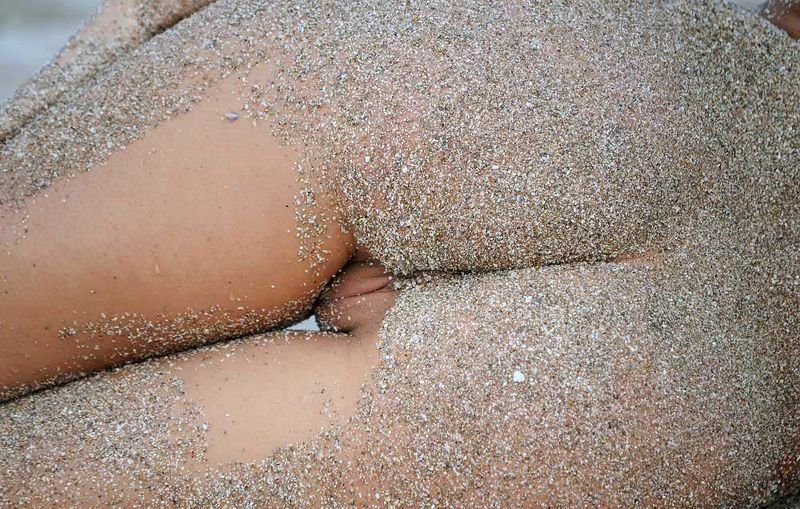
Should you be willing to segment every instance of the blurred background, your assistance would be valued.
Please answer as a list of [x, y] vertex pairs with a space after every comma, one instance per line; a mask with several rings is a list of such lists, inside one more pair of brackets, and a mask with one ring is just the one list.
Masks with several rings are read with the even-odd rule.
[[17, 87], [30, 77], [60, 49], [68, 39], [98, 7], [100, 0], [0, 0], [0, 103], [9, 97]]

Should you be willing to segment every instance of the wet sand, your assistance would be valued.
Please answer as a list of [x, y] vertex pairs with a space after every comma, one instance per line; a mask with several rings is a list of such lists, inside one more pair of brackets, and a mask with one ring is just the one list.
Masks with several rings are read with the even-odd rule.
[[[279, 387], [291, 394], [335, 398], [337, 387], [351, 402], [370, 367], [370, 355], [351, 365], [330, 359], [337, 351], [305, 350], [302, 370], [285, 363], [281, 335], [234, 342], [163, 361], [151, 361], [12, 402], [0, 409], [0, 441], [8, 452], [0, 485], [22, 489], [5, 493], [12, 500], [62, 501], [77, 505], [92, 500], [163, 505], [345, 506], [353, 502], [394, 507], [434, 503], [490, 506], [593, 505], [757, 506], [797, 488], [797, 384], [796, 313], [753, 274], [743, 279], [742, 272], [776, 270], [789, 253], [772, 244], [757, 252], [721, 245], [699, 247], [690, 243], [671, 254], [633, 262], [558, 266], [481, 275], [422, 278], [408, 284], [381, 329], [380, 360], [356, 407], [337, 407], [340, 418], [324, 424], [324, 430], [287, 445], [269, 455], [282, 413], [272, 419], [262, 412], [285, 399], [269, 394]], [[87, 486], [82, 493], [71, 484], [75, 479], [113, 479], [99, 489]], [[730, 262], [723, 267], [704, 256], [709, 252]], [[216, 404], [202, 393], [223, 391]], [[262, 357], [274, 364], [254, 367]], [[241, 438], [242, 427], [254, 436]]]
[[[546, 7], [509, 2], [490, 9], [477, 2], [399, 7], [378, 2], [344, 6], [220, 2], [134, 51], [105, 75], [65, 98], [1, 148], [2, 202], [12, 211], [56, 180], [78, 174], [167, 118], [190, 108], [226, 74], [242, 78], [242, 110], [248, 119], [265, 120], [286, 143], [314, 148], [297, 169], [336, 196], [361, 245], [394, 272], [415, 275], [381, 329], [381, 361], [351, 420], [261, 460], [209, 471], [205, 478], [184, 472], [184, 461], [206, 447], [205, 418], [177, 379], [153, 383], [153, 364], [125, 369], [119, 378], [104, 375], [14, 402], [0, 409], [2, 445], [10, 451], [1, 483], [37, 500], [79, 496], [69, 484], [73, 473], [88, 479], [113, 479], [123, 471], [142, 495], [109, 489], [112, 496], [140, 496], [169, 505], [306, 505], [474, 503], [482, 505], [758, 505], [798, 488], [798, 286], [800, 103], [798, 46], [765, 22], [715, 2], [664, 2], [643, 13], [623, 3], [599, 2], [580, 9], [556, 3]], [[277, 71], [272, 82], [247, 79], [247, 68], [267, 58]], [[437, 271], [505, 271], [442, 278]], [[136, 83], [126, 80], [133, 62], [144, 66]], [[63, 157], [56, 163], [40, 163], [56, 148]], [[78, 442], [89, 448], [91, 462], [74, 451]], [[32, 482], [49, 468], [50, 483]], [[131, 448], [141, 435], [151, 443]], [[67, 131], [74, 143], [60, 143]]]

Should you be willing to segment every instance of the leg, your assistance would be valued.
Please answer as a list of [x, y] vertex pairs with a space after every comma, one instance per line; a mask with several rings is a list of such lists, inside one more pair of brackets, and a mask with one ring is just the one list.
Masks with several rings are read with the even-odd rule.
[[[335, 290], [328, 293], [325, 304], [330, 325], [349, 332], [345, 334], [276, 333], [217, 345], [170, 357], [129, 366], [0, 405], [0, 441], [5, 451], [0, 457], [0, 504], [24, 507], [138, 505], [175, 504], [170, 493], [157, 486], [181, 478], [189, 485], [208, 471], [225, 470], [239, 463], [259, 463], [290, 443], [299, 444], [314, 439], [321, 431], [343, 426], [355, 413], [362, 385], [368, 382], [371, 368], [378, 363], [377, 331], [383, 311], [391, 305], [395, 296], [386, 287], [390, 280], [379, 268], [360, 263], [344, 273]], [[58, 407], [73, 409], [57, 418]]]
[[[160, 489], [150, 492], [151, 487], [164, 482], [164, 478], [193, 480], [208, 470], [225, 469], [238, 462], [259, 462], [284, 445], [312, 440], [321, 431], [344, 423], [354, 414], [361, 387], [367, 381], [371, 366], [377, 363], [376, 338], [334, 334], [275, 333], [232, 342], [126, 368], [114, 374], [103, 374], [46, 391], [32, 407], [24, 397], [0, 408], [3, 439], [7, 439], [27, 425], [37, 429], [21, 442], [3, 443], [0, 479], [0, 506], [37, 507], [158, 506], [170, 497]], [[39, 419], [65, 404], [77, 409], [70, 424], [53, 416], [60, 424], [54, 428]], [[89, 422], [95, 412], [104, 414], [93, 431]], [[57, 429], [56, 433], [42, 443], [42, 431]], [[15, 467], [5, 461], [13, 457], [21, 461]], [[24, 415], [23, 421], [13, 422], [13, 414]], [[29, 446], [38, 450], [26, 461]], [[38, 470], [37, 462], [51, 471]], [[142, 469], [143, 461], [154, 466]]]
[[[308, 309], [322, 286], [351, 257], [353, 240], [332, 218], [331, 206], [320, 196], [315, 213], [323, 229], [298, 237], [296, 204], [301, 190], [293, 165], [295, 154], [264, 128], [256, 128], [247, 120], [232, 122], [223, 116], [237, 105], [232, 79], [209, 91], [201, 104], [188, 113], [160, 125], [125, 149], [112, 154], [104, 166], [72, 179], [65, 179], [25, 201], [25, 235], [18, 229], [19, 215], [4, 216], [0, 230], [2, 291], [0, 297], [0, 392], [109, 366], [226, 337], [246, 335], [294, 320]], [[315, 245], [316, 252], [300, 257], [301, 245]]]
[[[797, 356], [776, 337], [749, 337], [714, 313], [713, 297], [702, 295], [705, 283], [691, 284], [657, 257], [620, 264], [547, 268], [436, 281], [406, 290], [382, 327], [381, 358], [360, 401], [356, 390], [376, 360], [374, 326], [353, 325], [350, 344], [329, 337], [278, 345], [281, 335], [267, 345], [256, 339], [123, 369], [116, 380], [105, 374], [0, 406], [0, 440], [12, 446], [0, 471], [0, 485], [18, 484], [7, 499], [68, 500], [75, 505], [95, 500], [130, 504], [144, 501], [190, 507], [220, 504], [275, 506], [341, 504], [417, 506], [428, 503], [515, 506], [655, 506], [667, 499], [679, 506], [745, 505], [768, 499], [772, 492], [796, 485], [798, 468], [789, 432], [797, 432], [795, 410], [783, 399], [794, 392], [796, 379], [771, 369]], [[349, 291], [331, 299], [350, 309], [328, 309], [328, 316], [373, 315], [383, 294], [379, 289], [353, 301]], [[348, 282], [346, 273], [341, 288], [376, 286], [368, 277]], [[72, 415], [58, 415], [63, 404], [72, 409]], [[782, 473], [785, 485], [771, 484]], [[311, 341], [328, 342], [315, 349]]]

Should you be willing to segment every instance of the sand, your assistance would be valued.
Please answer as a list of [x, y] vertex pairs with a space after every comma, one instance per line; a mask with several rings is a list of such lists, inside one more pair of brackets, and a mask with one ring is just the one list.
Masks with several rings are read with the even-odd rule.
[[[626, 2], [503, 2], [490, 7], [479, 2], [398, 4], [381, 2], [269, 3], [222, 0], [124, 56], [105, 73], [65, 96], [0, 148], [0, 197], [8, 212], [55, 180], [83, 172], [160, 121], [191, 107], [214, 82], [231, 73], [242, 76], [243, 114], [269, 120], [274, 133], [314, 154], [297, 169], [336, 196], [360, 243], [395, 274], [414, 274], [381, 329], [382, 361], [351, 422], [264, 460], [211, 471], [203, 479], [181, 472], [179, 456], [203, 445], [202, 419], [181, 396], [180, 382], [160, 388], [156, 404], [120, 404], [128, 398], [150, 395], [147, 366], [129, 369], [115, 384], [107, 375], [15, 402], [0, 408], [1, 486], [22, 482], [22, 495], [50, 500], [75, 494], [60, 481], [81, 470], [100, 479], [123, 471], [137, 479], [148, 500], [179, 506], [225, 505], [348, 506], [352, 501], [387, 505], [594, 505], [755, 506], [798, 488], [798, 392], [800, 181], [800, 55], [797, 45], [759, 18], [716, 2], [660, 2], [645, 11]], [[246, 69], [265, 59], [277, 70], [272, 82], [248, 82]], [[61, 437], [83, 437], [96, 451], [87, 463]], [[183, 423], [189, 446], [166, 448], [167, 429]], [[130, 443], [142, 435], [153, 438], [131, 457]], [[31, 481], [45, 468], [55, 477], [47, 486]], [[142, 427], [133, 435], [118, 428], [122, 419]], [[443, 276], [440, 271], [502, 272]], [[61, 408], [76, 409], [75, 417], [60, 416]], [[128, 80], [134, 62], [140, 79]], [[91, 407], [106, 409], [100, 422]]]
[[587, 506], [592, 505], [756, 506], [797, 488], [797, 317], [791, 303], [767, 290], [757, 273], [742, 281], [742, 269], [772, 272], [788, 252], [755, 263], [749, 250], [713, 246], [714, 256], [730, 261], [724, 268], [686, 246], [669, 255], [638, 263], [579, 264], [478, 275], [420, 279], [404, 290], [383, 325], [380, 363], [351, 421], [318, 434], [317, 439], [284, 448], [267, 459], [223, 467], [187, 468], [208, 446], [208, 419], [187, 394], [180, 374], [151, 361], [15, 401], [0, 408], [0, 442], [6, 452], [0, 485], [23, 488], [9, 498], [82, 503], [92, 488], [75, 489], [72, 479], [115, 479], [104, 487], [102, 501], [141, 500], [163, 506], [345, 506], [354, 500], [373, 505]]
[[0, 106], [0, 143], [12, 137], [38, 114], [59, 100], [63, 94], [102, 73], [119, 57], [185, 17], [207, 5], [209, 0], [194, 0], [175, 2], [156, 0], [104, 0], [97, 11], [67, 43], [57, 55], [16, 91], [11, 99]]

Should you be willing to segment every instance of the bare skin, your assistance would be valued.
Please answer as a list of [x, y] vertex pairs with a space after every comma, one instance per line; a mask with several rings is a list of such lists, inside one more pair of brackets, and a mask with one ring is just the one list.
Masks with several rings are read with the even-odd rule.
[[[183, 391], [182, 404], [168, 410], [170, 429], [176, 429], [184, 410], [182, 405], [192, 405], [200, 412], [205, 430], [205, 447], [179, 457], [185, 477], [199, 481], [209, 473], [225, 473], [241, 464], [256, 465], [288, 445], [315, 440], [319, 432], [337, 424], [347, 430], [347, 421], [355, 412], [364, 384], [368, 384], [373, 368], [379, 364], [377, 331], [385, 312], [396, 297], [389, 285], [392, 280], [379, 267], [363, 261], [349, 265], [331, 286], [317, 311], [330, 326], [343, 330], [345, 334], [297, 334], [290, 337], [279, 335], [239, 341], [221, 348], [201, 349], [181, 356], [164, 358], [153, 364], [161, 374], [149, 382], [148, 391], [167, 386], [170, 379], [181, 379]], [[125, 468], [113, 471], [114, 482], [100, 484], [77, 466], [106, 458], [86, 458], [80, 450], [66, 451], [56, 464], [48, 463], [36, 467], [67, 472], [67, 480], [54, 491], [72, 506], [135, 506], [154, 494], [131, 489], [134, 484]], [[641, 414], [620, 416], [630, 433], [629, 448], [647, 451], [651, 440], [651, 414], [657, 407], [648, 390], [633, 390], [625, 395]], [[709, 450], [697, 451], [692, 469], [675, 482], [692, 483], [698, 501], [712, 500], [717, 488], [714, 465], [719, 454], [709, 442]], [[509, 506], [553, 506], [560, 497], [561, 484], [568, 480], [555, 477], [524, 492], [503, 493]], [[365, 498], [352, 500], [356, 506], [370, 506], [380, 503], [371, 494], [389, 487], [377, 471], [362, 475], [344, 468], [347, 477], [341, 480], [345, 486], [364, 487]], [[50, 496], [54, 487], [40, 483], [35, 475], [6, 490], [5, 497], [14, 502], [16, 494]], [[572, 452], [579, 459], [583, 451], [567, 451], [554, 447], [528, 451], [538, 462], [562, 464]], [[160, 502], [170, 499], [170, 490], [185, 482], [154, 471], [149, 482], [155, 483]], [[420, 445], [406, 442], [407, 435], [389, 436], [370, 435], [367, 427], [367, 444], [388, 440], [397, 447], [413, 450]], [[90, 438], [120, 448], [129, 447], [113, 435], [113, 428], [98, 427]], [[614, 464], [600, 465], [575, 460], [575, 470], [563, 475], [579, 476], [601, 468], [614, 470]], [[662, 263], [659, 256], [619, 261], [619, 265], [658, 267]], [[349, 439], [338, 455], [344, 464], [363, 453]], [[114, 374], [121, 387], [129, 387], [139, 367], [133, 366]], [[418, 484], [435, 493], [437, 478], [417, 479]], [[787, 458], [786, 479], [795, 477], [793, 458]], [[177, 431], [174, 440], [191, 440], [191, 431]], [[465, 359], [453, 357], [441, 360], [454, 368]], [[643, 499], [642, 506], [661, 506], [664, 500]], [[643, 387], [636, 373], [619, 374], [631, 377], [632, 386]], [[465, 312], [462, 327], [477, 319]], [[646, 378], [650, 371], [643, 357], [641, 374]], [[598, 504], [616, 505], [612, 499], [595, 499]], [[394, 408], [390, 401], [378, 399], [377, 405]], [[324, 492], [326, 486], [311, 487], [311, 493]], [[101, 379], [92, 379], [86, 389], [91, 393], [93, 383], [101, 383]], [[480, 498], [480, 493], [465, 492], [465, 496]], [[614, 285], [615, 275], [609, 273], [607, 282]], [[566, 380], [574, 374], [560, 371]], [[585, 489], [602, 491], [599, 486]], [[541, 314], [555, 311], [543, 308]], [[688, 500], [676, 498], [677, 504]], [[518, 430], [523, 435], [531, 430]]]
[[248, 344], [228, 362], [217, 353], [194, 352], [171, 367], [170, 373], [183, 378], [189, 399], [201, 405], [209, 421], [209, 446], [205, 462], [194, 464], [193, 469], [260, 460], [287, 444], [311, 440], [321, 430], [333, 424], [344, 424], [355, 411], [362, 385], [368, 382], [371, 369], [378, 364], [378, 329], [386, 311], [394, 302], [397, 293], [391, 289], [391, 279], [380, 266], [365, 262], [353, 262], [337, 278], [337, 283], [316, 313], [329, 316], [327, 325], [345, 334], [299, 334], [290, 341], [277, 340], [265, 346]]
[[[184, 338], [176, 327], [153, 343], [83, 332], [81, 326], [111, 313], [132, 313], [167, 322], [189, 307], [198, 311], [222, 305], [233, 321], [248, 309], [277, 310], [273, 323], [280, 323], [282, 307], [299, 299], [307, 307], [320, 286], [354, 253], [353, 240], [333, 224], [325, 236], [333, 254], [330, 264], [314, 272], [296, 258], [296, 237], [284, 234], [282, 227], [293, 224], [293, 214], [281, 215], [297, 189], [289, 171], [293, 154], [248, 130], [248, 124], [226, 121], [224, 100], [211, 108], [212, 98], [186, 116], [160, 127], [124, 152], [113, 155], [106, 168], [64, 183], [25, 205], [31, 215], [30, 234], [18, 244], [9, 240], [10, 268], [2, 267], [16, 293], [0, 301], [0, 308], [13, 310], [3, 327], [33, 339], [24, 346], [10, 346], [3, 358], [15, 357], [21, 364], [9, 377], [11, 388], [24, 376], [42, 381], [64, 373], [92, 370], [148, 355], [185, 347], [199, 338]], [[318, 314], [332, 327], [352, 332], [346, 339], [314, 334], [297, 338], [301, 340], [267, 349], [249, 344], [241, 348], [243, 355], [230, 362], [222, 355], [200, 351], [176, 361], [166, 358], [163, 365], [182, 377], [189, 397], [211, 417], [207, 463], [190, 463], [190, 468], [259, 460], [285, 444], [310, 439], [319, 428], [346, 417], [355, 406], [357, 391], [375, 360], [375, 332], [383, 312], [393, 297], [380, 270], [368, 264], [350, 267], [326, 294]], [[321, 384], [334, 393], [332, 408], [312, 390]], [[267, 155], [257, 168], [251, 167], [251, 154]], [[175, 202], [177, 186], [188, 191], [184, 201]], [[184, 120], [203, 124], [204, 132], [179, 123]], [[48, 336], [41, 331], [53, 331], [53, 320], [65, 334]], [[234, 261], [227, 254], [231, 248], [242, 254]], [[165, 170], [151, 174], [142, 169], [159, 166]], [[89, 492], [93, 502], [108, 494]], [[213, 166], [225, 165], [224, 175], [214, 172]], [[104, 489], [83, 478], [88, 489]], [[265, 165], [272, 186], [264, 186]], [[230, 284], [219, 277], [229, 274], [236, 279]], [[159, 260], [162, 253], [168, 253], [169, 266]], [[238, 129], [236, 136], [227, 137], [226, 129]], [[268, 415], [276, 425], [263, 428]], [[234, 191], [225, 188], [233, 182], [241, 185]], [[233, 149], [220, 154], [219, 144]], [[268, 212], [251, 205], [257, 200]], [[252, 331], [242, 326], [235, 334]]]
[[[18, 393], [22, 389], [158, 354], [185, 349], [208, 341], [267, 330], [302, 314], [310, 305], [320, 288], [352, 255], [355, 241], [338, 225], [330, 225], [324, 235], [325, 264], [312, 268], [308, 261], [299, 260], [293, 206], [299, 188], [291, 169], [297, 154], [244, 121], [232, 122], [224, 117], [237, 103], [230, 98], [231, 89], [222, 84], [209, 91], [203, 103], [186, 115], [159, 126], [125, 150], [112, 154], [103, 168], [59, 184], [24, 203], [24, 213], [31, 215], [22, 241], [18, 217], [5, 215], [0, 226], [0, 244], [8, 254], [0, 266], [2, 281], [0, 328], [0, 397]], [[151, 34], [201, 7], [207, 2], [155, 2], [150, 10], [137, 10], [131, 0], [109, 1], [79, 36], [93, 41], [142, 39], [141, 30]], [[81, 53], [68, 48], [53, 62], [56, 67], [81, 64]], [[132, 18], [142, 12], [158, 13], [145, 20]], [[241, 252], [235, 259], [227, 255], [234, 247]], [[210, 323], [222, 327], [211, 331]]]
[[764, 9], [763, 13], [772, 23], [786, 32], [791, 37], [795, 39], [800, 38], [800, 3], [794, 2], [790, 0], [771, 0]]
[[[198, 479], [209, 469], [224, 469], [238, 463], [257, 462], [269, 457], [281, 447], [314, 439], [320, 431], [335, 425], [344, 425], [355, 412], [364, 385], [368, 383], [372, 370], [378, 363], [378, 329], [385, 312], [394, 302], [396, 294], [391, 288], [392, 278], [374, 263], [355, 261], [339, 275], [316, 312], [327, 316], [327, 325], [341, 333], [296, 333], [289, 335], [268, 335], [210, 349], [199, 349], [183, 355], [159, 359], [154, 365], [161, 375], [152, 381], [153, 387], [166, 386], [171, 379], [181, 379], [187, 403], [202, 413], [208, 448], [181, 458], [183, 467]], [[116, 471], [114, 485], [94, 482], [79, 475], [71, 480], [72, 486], [65, 495], [71, 502], [94, 507], [102, 506], [139, 505], [142, 494], [130, 489], [126, 471]], [[36, 498], [37, 488], [20, 479], [18, 486], [0, 486], [0, 500], [15, 500], [17, 488]], [[74, 462], [96, 461], [76, 452], [65, 457], [61, 467], [67, 472], [79, 470], [69, 467]], [[120, 372], [108, 375], [122, 384], [138, 368], [134, 366]], [[173, 437], [177, 441], [189, 439], [178, 431]], [[182, 409], [174, 408], [169, 411], [178, 419]], [[47, 502], [39, 501], [34, 505], [47, 506]]]
[[103, 167], [62, 182], [28, 200], [23, 211], [29, 215], [25, 236], [17, 228], [18, 216], [6, 216], [0, 228], [0, 242], [6, 254], [0, 267], [3, 284], [0, 301], [0, 393], [84, 372], [89, 372], [148, 356], [178, 350], [219, 338], [255, 333], [300, 317], [310, 306], [320, 289], [353, 255], [353, 239], [340, 225], [331, 223], [321, 239], [326, 261], [315, 266], [310, 259], [300, 260], [294, 201], [300, 189], [293, 166], [296, 155], [265, 131], [246, 121], [231, 121], [224, 116], [237, 103], [227, 81], [210, 92], [203, 102], [189, 113], [162, 124], [124, 150], [114, 153]]

